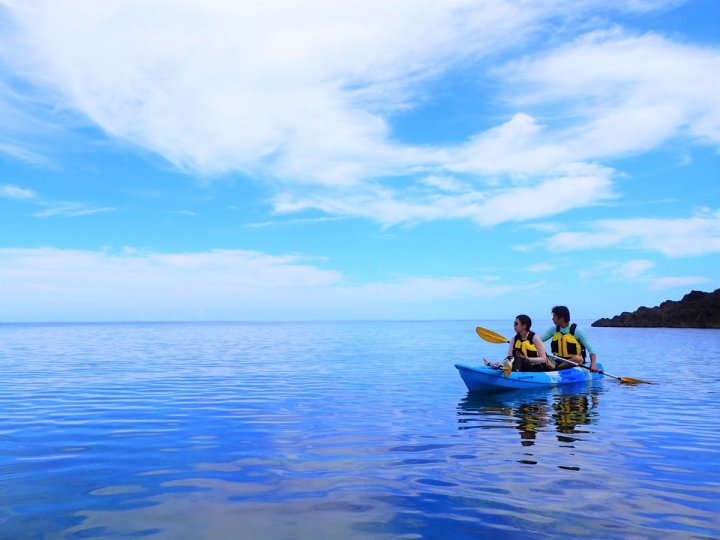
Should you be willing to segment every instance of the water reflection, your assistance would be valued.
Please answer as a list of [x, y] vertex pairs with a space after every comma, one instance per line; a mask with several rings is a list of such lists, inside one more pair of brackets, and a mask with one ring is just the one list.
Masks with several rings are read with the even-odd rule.
[[552, 407], [552, 419], [558, 433], [557, 437], [560, 442], [573, 443], [579, 439], [576, 435], [589, 433], [582, 426], [590, 425], [594, 421], [593, 417], [596, 416], [599, 402], [597, 391], [586, 394], [571, 394], [554, 396]]
[[[518, 432], [520, 444], [528, 450], [534, 446], [543, 433], [554, 433], [558, 447], [574, 449], [589, 431], [588, 427], [598, 421], [599, 391], [597, 387], [583, 384], [543, 390], [490, 394], [479, 394], [469, 393], [458, 404], [458, 430], [481, 429], [512, 428]], [[537, 457], [531, 453], [525, 453], [521, 463], [537, 464]], [[564, 465], [560, 468], [579, 470], [575, 465]]]

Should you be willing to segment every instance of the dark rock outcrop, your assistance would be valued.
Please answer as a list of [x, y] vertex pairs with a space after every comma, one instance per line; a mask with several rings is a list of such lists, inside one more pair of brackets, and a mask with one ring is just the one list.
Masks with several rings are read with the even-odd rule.
[[611, 318], [601, 318], [591, 324], [596, 327], [664, 327], [687, 328], [720, 328], [720, 288], [712, 292], [691, 291], [678, 301], [666, 301], [655, 307], [651, 308], [642, 306], [633, 312], [624, 312]]

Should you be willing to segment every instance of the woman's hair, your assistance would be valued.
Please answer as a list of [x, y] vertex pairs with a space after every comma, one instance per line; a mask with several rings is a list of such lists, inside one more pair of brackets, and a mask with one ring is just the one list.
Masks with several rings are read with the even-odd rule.
[[522, 325], [526, 326], [528, 330], [532, 327], [531, 326], [532, 322], [530, 317], [526, 315], [522, 314], [515, 317]]
[[563, 319], [567, 322], [570, 322], [570, 314], [569, 309], [565, 306], [556, 306], [552, 308], [551, 312], [558, 317]]

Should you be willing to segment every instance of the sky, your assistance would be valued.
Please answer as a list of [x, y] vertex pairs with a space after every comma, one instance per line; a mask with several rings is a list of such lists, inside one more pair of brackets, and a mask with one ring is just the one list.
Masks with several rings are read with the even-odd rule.
[[0, 0], [0, 322], [235, 320], [239, 321], [505, 319], [523, 313], [548, 324], [552, 305], [568, 305], [573, 319], [605, 317], [679, 298], [691, 290], [712, 291], [720, 286], [720, 8], [718, 0], [492, 0], [246, 1]]

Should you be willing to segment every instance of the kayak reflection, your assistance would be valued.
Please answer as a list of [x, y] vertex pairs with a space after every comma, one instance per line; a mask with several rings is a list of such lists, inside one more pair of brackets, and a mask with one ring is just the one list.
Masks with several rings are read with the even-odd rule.
[[[469, 393], [457, 404], [458, 430], [479, 429], [512, 428], [518, 431], [520, 438], [520, 444], [524, 447], [532, 447], [543, 433], [551, 434], [554, 430], [555, 438], [563, 448], [573, 448], [589, 431], [588, 426], [598, 421], [599, 389], [594, 386], [582, 385], [578, 388], [568, 387], [561, 387], [535, 392], [517, 392], [485, 395]], [[533, 459], [522, 459], [523, 463], [536, 464]], [[561, 466], [567, 469], [578, 469], [573, 466]]]

